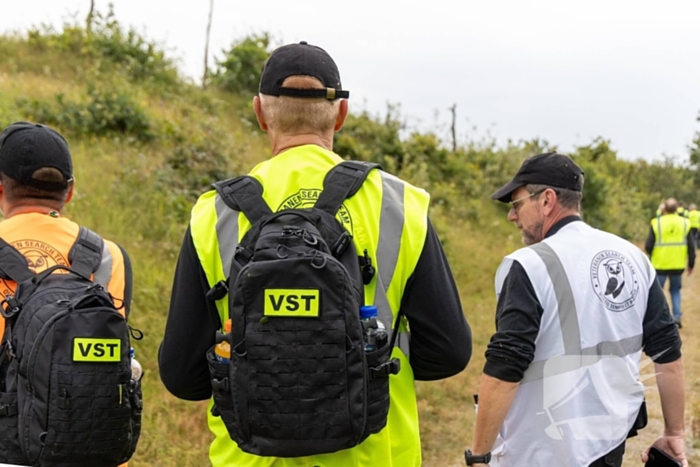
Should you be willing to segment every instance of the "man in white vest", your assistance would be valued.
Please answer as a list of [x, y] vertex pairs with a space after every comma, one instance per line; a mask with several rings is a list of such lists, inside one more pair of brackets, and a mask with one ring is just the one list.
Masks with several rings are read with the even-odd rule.
[[[473, 444], [464, 454], [468, 465], [508, 467], [524, 466], [621, 467], [626, 438], [645, 425], [644, 385], [638, 380], [642, 349], [655, 366], [666, 430], [652, 445], [688, 466], [684, 446], [684, 379], [680, 338], [649, 260], [639, 248], [615, 235], [594, 229], [582, 221], [580, 211], [584, 173], [569, 157], [551, 152], [528, 158], [511, 181], [491, 196], [511, 206], [507, 219], [514, 222], [527, 246], [505, 257], [496, 274], [497, 309], [496, 330], [486, 351], [486, 362], [480, 385], [478, 413]], [[649, 458], [649, 448], [641, 455], [643, 463]]]

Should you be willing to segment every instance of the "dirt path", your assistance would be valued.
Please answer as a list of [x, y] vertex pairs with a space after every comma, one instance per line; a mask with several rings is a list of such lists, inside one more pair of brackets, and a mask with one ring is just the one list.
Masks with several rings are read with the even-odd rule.
[[[696, 273], [689, 278], [683, 277], [682, 302], [681, 309], [683, 313], [681, 336], [683, 340], [683, 356], [685, 368], [686, 384], [686, 443], [689, 465], [699, 467], [700, 463], [700, 394], [698, 390], [700, 386], [700, 274]], [[638, 467], [642, 465], [639, 456], [643, 449], [649, 446], [663, 431], [663, 423], [658, 392], [655, 386], [655, 379], [651, 378], [644, 384], [653, 388], [647, 391], [647, 403], [649, 414], [649, 425], [641, 431], [639, 436], [628, 440], [625, 461], [622, 467]], [[643, 373], [653, 373], [653, 366], [650, 365]]]

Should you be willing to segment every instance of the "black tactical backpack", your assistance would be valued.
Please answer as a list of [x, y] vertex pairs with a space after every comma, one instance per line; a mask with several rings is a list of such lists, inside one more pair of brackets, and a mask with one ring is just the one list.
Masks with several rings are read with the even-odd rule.
[[28, 268], [26, 259], [12, 246], [0, 238], [0, 277], [16, 281], [18, 285], [14, 295], [5, 299], [2, 304], [2, 314], [6, 320], [5, 331], [0, 348], [0, 462], [46, 467], [114, 467], [128, 460], [134, 452], [140, 432], [142, 404], [140, 382], [131, 380], [130, 349], [130, 330], [125, 319], [118, 311], [112, 298], [102, 286], [91, 281], [90, 277], [100, 266], [103, 248], [103, 238], [83, 227], [69, 255], [70, 267], [56, 265], [36, 275]]
[[217, 284], [209, 293], [211, 299], [222, 299], [228, 293], [232, 333], [217, 336], [218, 341], [226, 340], [231, 346], [230, 364], [217, 362], [212, 348], [207, 355], [211, 373], [214, 402], [213, 414], [222, 418], [231, 437], [243, 451], [261, 456], [298, 457], [332, 452], [353, 447], [385, 426], [389, 407], [389, 375], [399, 373], [399, 360], [390, 357], [396, 334], [396, 327], [391, 339], [375, 351], [366, 354], [364, 347], [365, 330], [358, 311], [364, 303], [363, 283], [371, 282], [373, 270], [369, 256], [358, 257], [350, 234], [335, 217], [344, 200], [357, 192], [375, 164], [347, 161], [330, 170], [324, 181], [324, 188], [312, 209], [285, 209], [274, 214], [262, 199], [262, 187], [253, 177], [245, 176], [216, 183], [215, 188], [228, 206], [245, 214], [252, 226], [236, 249], [228, 281]]

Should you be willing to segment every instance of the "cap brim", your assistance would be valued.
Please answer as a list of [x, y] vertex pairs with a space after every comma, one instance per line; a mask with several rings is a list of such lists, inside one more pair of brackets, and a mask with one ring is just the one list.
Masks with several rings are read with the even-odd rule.
[[511, 196], [513, 192], [523, 185], [523, 183], [512, 180], [491, 195], [491, 199], [497, 200], [506, 203], [510, 201]]

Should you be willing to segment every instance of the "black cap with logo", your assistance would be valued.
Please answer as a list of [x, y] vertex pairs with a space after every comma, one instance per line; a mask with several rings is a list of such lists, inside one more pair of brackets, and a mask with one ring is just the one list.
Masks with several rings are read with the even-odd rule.
[[491, 198], [505, 203], [510, 201], [512, 193], [520, 187], [529, 184], [539, 184], [581, 192], [583, 188], [583, 171], [570, 157], [553, 152], [534, 156], [525, 160], [513, 179], [494, 193]]
[[[349, 91], [342, 89], [339, 71], [334, 61], [326, 51], [319, 47], [311, 45], [303, 41], [297, 44], [291, 44], [280, 47], [272, 52], [263, 70], [258, 91], [262, 94], [276, 96], [286, 96], [308, 98], [325, 98], [331, 100], [342, 98], [349, 98]], [[310, 76], [318, 79], [326, 89], [303, 89], [284, 87], [283, 83], [289, 76]]]
[[[0, 172], [25, 185], [44, 190], [53, 191], [64, 189], [68, 186], [68, 182], [73, 179], [73, 169], [71, 155], [66, 140], [56, 131], [45, 125], [26, 122], [16, 122], [4, 129], [0, 135]], [[36, 170], [47, 167], [51, 167], [60, 171], [64, 177], [64, 182], [53, 183], [34, 179], [33, 175]]]

